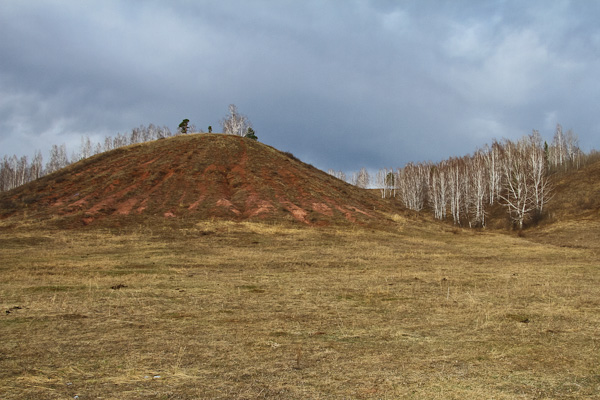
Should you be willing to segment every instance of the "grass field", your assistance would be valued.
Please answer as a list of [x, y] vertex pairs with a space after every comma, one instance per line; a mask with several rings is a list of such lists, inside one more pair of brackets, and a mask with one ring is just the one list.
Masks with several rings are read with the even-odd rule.
[[66, 231], [40, 227], [0, 225], [0, 397], [4, 399], [186, 399], [198, 398], [223, 399], [281, 398], [302, 399], [558, 399], [600, 398], [600, 264], [596, 247], [535, 243], [527, 237], [461, 230], [442, 225], [422, 224], [397, 216], [395, 226], [385, 230], [308, 228], [252, 223], [206, 222], [184, 228], [172, 227]]

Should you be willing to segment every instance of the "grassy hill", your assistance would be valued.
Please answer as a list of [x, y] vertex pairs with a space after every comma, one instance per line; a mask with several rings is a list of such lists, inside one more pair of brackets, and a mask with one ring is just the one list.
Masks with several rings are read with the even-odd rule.
[[554, 175], [554, 183], [553, 196], [547, 207], [547, 215], [540, 225], [527, 233], [527, 237], [536, 241], [564, 247], [595, 249], [596, 253], [600, 251], [600, 160], [580, 169]]

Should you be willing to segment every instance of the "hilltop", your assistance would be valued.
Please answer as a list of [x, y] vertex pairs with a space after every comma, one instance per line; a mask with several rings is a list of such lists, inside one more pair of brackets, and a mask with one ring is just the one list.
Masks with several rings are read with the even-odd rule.
[[267, 145], [238, 136], [217, 134], [196, 134], [180, 136], [124, 147], [88, 158], [59, 171], [6, 193], [0, 193], [0, 219], [13, 215], [41, 219], [58, 218], [73, 225], [105, 223], [116, 224], [127, 219], [141, 220], [155, 218], [189, 220], [219, 219], [238, 220], [280, 220], [312, 225], [326, 225], [334, 223], [368, 223], [380, 219], [379, 210], [389, 209], [389, 205], [379, 200], [376, 194], [356, 188], [297, 159], [291, 153], [285, 153]]

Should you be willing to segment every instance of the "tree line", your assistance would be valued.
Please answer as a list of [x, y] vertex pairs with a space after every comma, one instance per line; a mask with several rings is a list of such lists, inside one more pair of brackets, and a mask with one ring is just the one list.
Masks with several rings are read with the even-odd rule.
[[330, 174], [362, 188], [374, 187], [379, 189], [383, 198], [389, 197], [399, 199], [407, 209], [417, 211], [428, 210], [439, 220], [451, 219], [455, 225], [474, 227], [484, 227], [491, 207], [497, 203], [504, 206], [513, 225], [520, 229], [528, 222], [540, 218], [552, 196], [552, 177], [554, 173], [580, 167], [586, 158], [579, 146], [577, 137], [572, 131], [564, 132], [558, 124], [551, 144], [545, 143], [537, 130], [517, 141], [508, 140], [494, 141], [470, 155], [452, 158], [436, 163], [429, 162], [409, 163], [402, 168], [382, 168], [372, 178], [364, 167], [349, 179], [343, 173], [330, 170]]
[[[0, 163], [0, 192], [7, 191], [61, 169], [73, 163], [104, 152], [134, 144], [147, 142], [195, 132], [204, 133], [202, 129], [198, 130], [195, 125], [189, 123], [189, 119], [184, 119], [179, 125], [177, 130], [173, 132], [166, 126], [159, 127], [152, 124], [139, 126], [124, 134], [118, 133], [115, 137], [109, 136], [105, 137], [103, 141], [95, 143], [87, 136], [81, 138], [81, 143], [78, 150], [69, 155], [66, 145], [52, 145], [48, 161], [44, 165], [42, 154], [37, 150], [31, 160], [26, 156], [17, 157], [4, 155]], [[242, 136], [252, 139], [257, 140], [256, 134], [248, 117], [240, 113], [235, 105], [231, 104], [228, 109], [229, 113], [220, 121], [223, 133]], [[212, 134], [212, 127], [208, 126], [208, 131]]]

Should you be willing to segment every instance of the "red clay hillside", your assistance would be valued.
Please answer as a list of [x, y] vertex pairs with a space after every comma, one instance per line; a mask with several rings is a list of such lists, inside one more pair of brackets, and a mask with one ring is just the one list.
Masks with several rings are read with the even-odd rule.
[[13, 215], [39, 219], [56, 218], [76, 224], [86, 225], [128, 218], [142, 219], [152, 217], [198, 220], [217, 218], [236, 220], [287, 220], [312, 225], [328, 225], [334, 223], [368, 223], [381, 217], [377, 211], [386, 207], [375, 194], [354, 187], [298, 160], [289, 153], [284, 153], [264, 144], [242, 137], [218, 134], [198, 134], [180, 136], [121, 148], [86, 159], [55, 173], [0, 195], [0, 219]]

